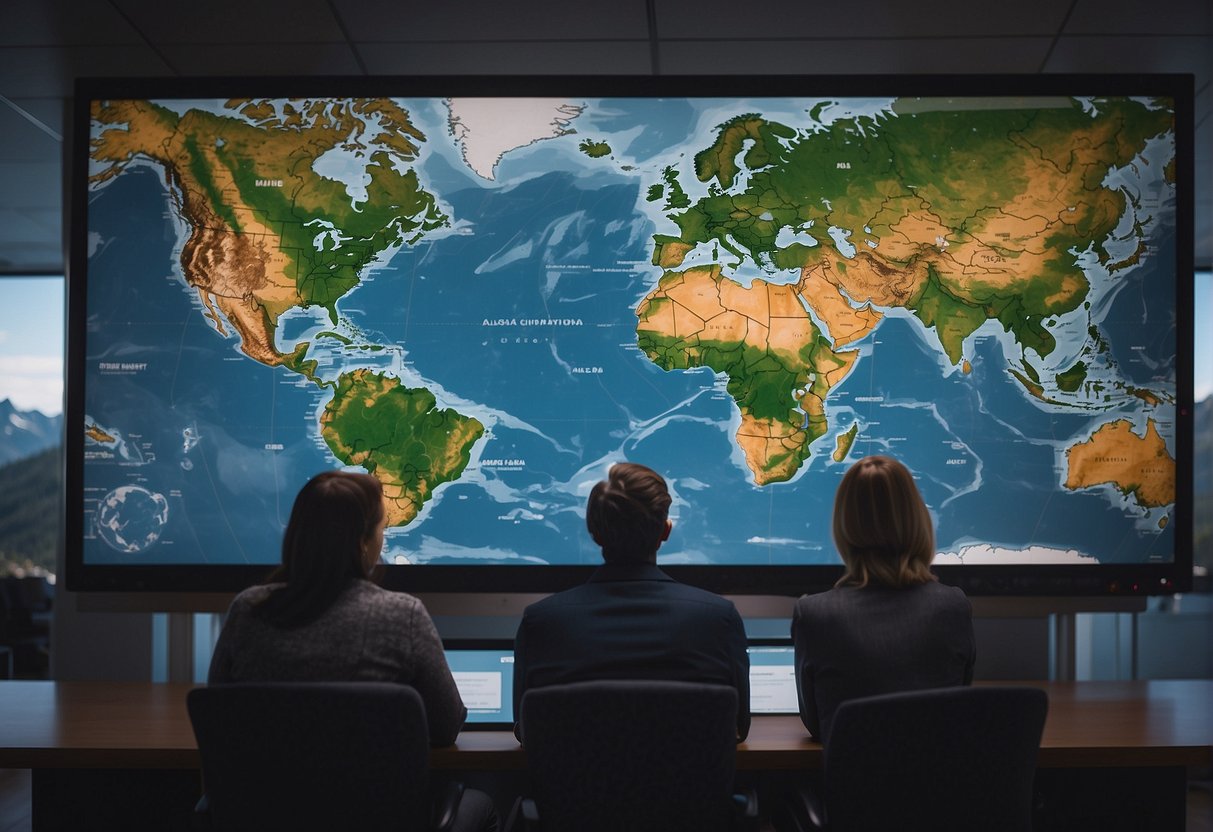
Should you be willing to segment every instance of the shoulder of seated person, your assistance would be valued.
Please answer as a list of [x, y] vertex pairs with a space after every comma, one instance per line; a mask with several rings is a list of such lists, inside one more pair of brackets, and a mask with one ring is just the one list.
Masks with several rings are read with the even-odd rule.
[[354, 581], [349, 591], [357, 598], [367, 603], [389, 607], [410, 608], [422, 606], [421, 601], [413, 595], [403, 592], [386, 589], [370, 581], [364, 580]]

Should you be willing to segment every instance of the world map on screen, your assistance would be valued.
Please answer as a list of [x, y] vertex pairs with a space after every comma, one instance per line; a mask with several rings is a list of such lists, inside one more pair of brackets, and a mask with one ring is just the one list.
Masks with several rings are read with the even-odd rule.
[[669, 481], [675, 532], [659, 553], [662, 564], [836, 564], [829, 520], [834, 491], [845, 468], [865, 454], [890, 453], [910, 466], [937, 523], [938, 564], [1170, 562], [1174, 546], [1176, 366], [1174, 113], [1169, 101], [1146, 99], [317, 98], [93, 101], [90, 145], [85, 382], [85, 563], [275, 563], [293, 497], [309, 476], [329, 468], [365, 469], [383, 484], [389, 525], [384, 559], [394, 563], [593, 564], [600, 555], [584, 530], [584, 499], [612, 462], [626, 459], [656, 467]]

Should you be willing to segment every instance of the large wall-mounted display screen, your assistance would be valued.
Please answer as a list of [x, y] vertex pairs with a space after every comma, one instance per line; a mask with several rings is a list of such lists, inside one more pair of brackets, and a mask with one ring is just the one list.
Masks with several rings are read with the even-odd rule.
[[309, 476], [332, 467], [365, 470], [383, 482], [389, 521], [384, 556], [392, 583], [423, 589], [552, 589], [601, 557], [583, 528], [585, 497], [613, 461], [642, 461], [668, 478], [675, 529], [658, 560], [720, 590], [792, 592], [837, 574], [829, 521], [834, 491], [845, 468], [865, 454], [891, 454], [911, 467], [937, 522], [938, 565], [983, 591], [1076, 591], [1172, 591], [1190, 565], [1189, 465], [1190, 333], [1180, 308], [1191, 287], [1191, 79], [1172, 77], [939, 79], [385, 79], [80, 83], [71, 293], [69, 582], [79, 587], [241, 588], [274, 564], [293, 497]]

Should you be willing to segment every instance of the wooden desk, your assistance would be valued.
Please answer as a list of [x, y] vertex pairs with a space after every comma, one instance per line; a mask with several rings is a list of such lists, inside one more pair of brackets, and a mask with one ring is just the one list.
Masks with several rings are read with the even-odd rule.
[[[34, 769], [36, 790], [40, 772], [79, 770], [197, 771], [200, 761], [184, 703], [189, 686], [180, 684], [0, 681], [0, 767]], [[1048, 691], [1050, 704], [1038, 762], [1044, 776], [1050, 770], [1097, 771], [1090, 788], [1109, 783], [1138, 792], [1155, 772], [1166, 793], [1155, 795], [1174, 809], [1176, 788], [1182, 793], [1186, 767], [1213, 765], [1213, 680], [1028, 683]], [[797, 717], [755, 717], [748, 741], [739, 746], [737, 764], [741, 771], [788, 771], [820, 768], [822, 747], [808, 739]], [[435, 769], [492, 772], [525, 770], [525, 754], [509, 732], [464, 731], [454, 747], [433, 750], [430, 761]], [[1121, 770], [1129, 785], [1117, 784], [1112, 768]]]
[[[1076, 768], [1198, 766], [1213, 765], [1213, 679], [1121, 682], [1039, 682], [1023, 683], [1046, 690], [1049, 696], [1049, 710], [1038, 759], [1039, 768]], [[747, 741], [738, 747], [737, 767], [741, 770], [783, 770], [819, 768], [821, 764], [822, 746], [810, 740], [797, 716], [756, 716]], [[524, 768], [526, 757], [511, 734], [494, 732], [464, 732], [453, 749], [436, 749], [431, 756], [433, 767], [493, 770]]]
[[[0, 681], [0, 768], [199, 768], [199, 759], [184, 700], [190, 685], [137, 683]], [[1213, 764], [1213, 680], [1028, 683], [1048, 691], [1050, 704], [1039, 757], [1039, 767], [1195, 766]], [[738, 765], [741, 769], [778, 770], [820, 767], [821, 745], [809, 740], [797, 717], [756, 716], [748, 741], [739, 746]], [[507, 770], [525, 768], [525, 754], [509, 732], [464, 731], [455, 746], [432, 751], [432, 766], [441, 769]]]

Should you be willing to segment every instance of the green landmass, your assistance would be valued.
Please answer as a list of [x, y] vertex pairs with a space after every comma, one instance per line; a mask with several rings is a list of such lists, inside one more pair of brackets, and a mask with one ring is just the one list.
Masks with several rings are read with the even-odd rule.
[[[327, 309], [334, 324], [337, 320], [335, 303], [359, 283], [362, 270], [389, 248], [415, 242], [423, 233], [443, 226], [448, 220], [437, 207], [435, 198], [421, 187], [413, 170], [400, 173], [383, 150], [372, 154], [366, 170], [370, 177], [367, 201], [353, 205], [343, 183], [310, 172], [310, 165], [292, 165], [302, 183], [297, 189], [256, 187], [256, 180], [268, 177], [265, 160], [252, 155], [252, 150], [235, 141], [226, 141], [216, 154], [218, 161], [230, 169], [239, 191], [239, 199], [272, 222], [281, 224], [280, 251], [291, 260], [301, 307], [317, 305]], [[323, 227], [320, 221], [330, 223], [346, 238], [339, 247], [313, 245], [316, 237]], [[209, 129], [222, 130], [226, 126], [206, 125]], [[299, 153], [284, 147], [283, 153]]]
[[928, 267], [928, 278], [921, 293], [913, 303], [913, 312], [927, 328], [934, 328], [945, 353], [953, 364], [959, 362], [963, 356], [963, 341], [987, 320], [985, 309], [966, 302], [944, 287], [933, 267]]
[[1099, 329], [1093, 324], [1088, 326], [1088, 333], [1097, 353], [1100, 354], [1108, 352], [1109, 348], [1107, 343]]
[[438, 409], [434, 395], [425, 388], [405, 388], [397, 378], [361, 368], [338, 377], [332, 397], [321, 416], [321, 435], [336, 457], [346, 464], [362, 466], [383, 484], [390, 524], [403, 525], [411, 521], [440, 484], [457, 479], [469, 462], [472, 445], [485, 433], [483, 423], [452, 409]]
[[[1024, 347], [1046, 357], [1056, 346], [1043, 322], [1076, 308], [1086, 300], [1087, 282], [1068, 251], [1085, 250], [1109, 235], [1126, 209], [1125, 195], [1101, 185], [1106, 171], [1130, 162], [1151, 138], [1174, 128], [1169, 113], [1130, 100], [1112, 99], [1101, 103], [1098, 119], [1084, 112], [1076, 101], [1072, 107], [989, 111], [923, 110], [898, 117], [839, 119], [808, 135], [754, 114], [742, 114], [719, 126], [713, 143], [694, 156], [696, 176], [709, 186], [707, 195], [668, 217], [679, 229], [678, 239], [689, 247], [713, 241], [733, 255], [786, 268], [809, 266], [835, 249], [828, 227], [871, 228], [872, 239], [899, 238], [898, 224], [909, 214], [925, 211], [942, 225], [956, 248], [988, 253], [991, 261], [1017, 278], [987, 283], [958, 268], [947, 278], [934, 269], [924, 288], [906, 303], [928, 326], [934, 326], [949, 357], [959, 361], [959, 342], [984, 319], [995, 318]], [[1047, 254], [1030, 269], [1014, 272], [1022, 250], [999, 247], [981, 235], [988, 224], [1008, 221], [1003, 209], [1027, 193], [1037, 193], [1064, 206], [1032, 240], [1032, 248]], [[775, 239], [784, 228], [813, 236], [820, 245], [778, 247]], [[922, 268], [914, 259], [883, 259], [879, 248], [859, 252], [896, 271]], [[738, 183], [740, 158], [749, 174], [744, 192], [726, 193]], [[668, 236], [654, 237], [656, 246], [668, 245]], [[920, 252], [937, 257], [933, 243]], [[1096, 245], [1096, 253], [1106, 264], [1108, 255]]]
[[338, 333], [331, 331], [323, 331], [315, 335], [316, 339], [325, 338], [335, 339], [344, 345], [350, 345], [354, 342], [352, 340]]
[[1029, 378], [1038, 386], [1040, 385], [1040, 377], [1036, 368], [1025, 359], [1021, 359], [1021, 366]]
[[1074, 393], [1078, 391], [1087, 377], [1087, 367], [1086, 363], [1082, 361], [1078, 361], [1069, 369], [1057, 374], [1055, 380], [1058, 388], [1063, 391], [1069, 393]]
[[691, 201], [679, 182], [676, 169], [671, 165], [662, 170], [662, 177], [668, 197], [664, 207], [668, 211], [673, 211], [685, 209], [691, 205]]
[[200, 188], [211, 210], [222, 221], [237, 235], [243, 231], [232, 207], [214, 181], [211, 170], [199, 150], [196, 136], [187, 133], [182, 139], [189, 171], [193, 182]]
[[330, 386], [325, 382], [317, 375], [318, 361], [314, 359], [307, 359], [306, 354], [310, 346], [310, 342], [300, 342], [289, 355], [284, 357], [283, 364], [287, 369], [305, 376], [309, 380], [321, 387]]
[[[675, 302], [664, 293], [686, 278], [683, 273], [667, 272], [638, 309], [637, 344], [651, 361], [668, 371], [707, 367], [727, 377], [726, 389], [743, 415], [737, 438], [747, 447], [746, 457], [758, 483], [782, 482], [793, 476], [810, 452], [810, 444], [829, 430], [823, 404], [832, 386], [831, 378], [840, 378], [849, 369], [849, 357], [834, 352], [830, 342], [805, 315], [800, 323], [810, 335], [793, 351], [731, 339], [711, 339], [699, 328], [692, 334], [681, 334], [663, 329], [679, 314], [676, 307], [671, 314], [670, 305]], [[719, 283], [726, 279], [716, 273], [712, 279]]]
[[706, 367], [728, 376], [727, 391], [742, 411], [758, 419], [769, 419], [801, 429], [805, 417], [794, 405], [790, 392], [811, 383], [816, 387], [819, 376], [810, 372], [809, 356], [816, 350], [829, 351], [829, 341], [820, 336], [801, 351], [805, 360], [793, 365], [773, 352], [742, 343], [713, 341], [664, 335], [646, 330], [638, 333], [638, 346], [655, 364], [667, 371]]
[[595, 159], [609, 156], [612, 152], [610, 145], [606, 142], [595, 142], [586, 138], [579, 145], [579, 150], [587, 156]]
[[[287, 107], [287, 122], [280, 121], [265, 102], [230, 101], [233, 116], [195, 109], [180, 115], [147, 101], [113, 100], [96, 104], [92, 115], [101, 132], [92, 140], [93, 184], [100, 184], [120, 174], [133, 159], [149, 159], [161, 165], [182, 195], [178, 209], [191, 230], [182, 254], [184, 275], [190, 283], [233, 303], [252, 301], [265, 308], [265, 321], [244, 321], [248, 355], [269, 364], [281, 357], [266, 352], [279, 316], [292, 307], [322, 306], [336, 324], [336, 302], [358, 284], [362, 271], [391, 248], [416, 242], [423, 234], [448, 224], [434, 197], [422, 187], [409, 163], [415, 160], [424, 137], [401, 108], [389, 99], [357, 99], [342, 101], [318, 100]], [[344, 184], [314, 172], [314, 160], [337, 147], [364, 152], [367, 200], [354, 204]], [[382, 128], [368, 140], [357, 138], [371, 117], [380, 118]], [[343, 239], [340, 247], [327, 240], [317, 248], [317, 235], [334, 228]], [[236, 111], [255, 120], [251, 123], [235, 116]]]
[[1174, 396], [1169, 393], [1162, 391], [1158, 391], [1132, 386], [1126, 388], [1127, 393], [1143, 401], [1150, 406], [1157, 406], [1165, 402], [1169, 404], [1174, 404], [1175, 400]]
[[1033, 381], [1019, 372], [1013, 369], [1007, 371], [1020, 382], [1031, 395], [1043, 401], [1050, 401], [1045, 395], [1043, 388], [1039, 383]]

